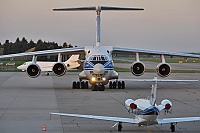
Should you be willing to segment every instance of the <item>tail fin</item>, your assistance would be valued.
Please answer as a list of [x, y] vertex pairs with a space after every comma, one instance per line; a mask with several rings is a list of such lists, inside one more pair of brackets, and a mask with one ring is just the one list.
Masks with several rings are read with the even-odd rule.
[[75, 62], [79, 60], [79, 55], [71, 55], [71, 57], [67, 60], [71, 62]]
[[153, 81], [151, 93], [150, 100], [150, 104], [154, 106], [156, 102], [156, 98], [157, 84], [157, 77], [154, 77], [154, 81]]

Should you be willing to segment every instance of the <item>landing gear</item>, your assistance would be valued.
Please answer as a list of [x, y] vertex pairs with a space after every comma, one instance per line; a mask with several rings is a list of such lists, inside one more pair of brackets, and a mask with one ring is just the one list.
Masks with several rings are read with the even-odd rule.
[[175, 126], [172, 122], [170, 127], [171, 131], [171, 132], [175, 132]]
[[123, 81], [110, 81], [109, 84], [109, 88], [112, 89], [118, 89], [116, 88], [121, 89], [125, 89], [125, 82]]
[[121, 131], [122, 129], [122, 122], [119, 122], [118, 127], [118, 131]]
[[105, 90], [105, 86], [103, 85], [98, 86], [96, 85], [92, 85], [91, 90], [94, 91], [98, 91], [98, 90], [100, 91], [104, 91]]
[[72, 88], [75, 89], [81, 89], [79, 88], [83, 89], [87, 89], [88, 87], [88, 81], [84, 81], [86, 82], [82, 81], [83, 82], [78, 81], [76, 82], [75, 80], [72, 85]]

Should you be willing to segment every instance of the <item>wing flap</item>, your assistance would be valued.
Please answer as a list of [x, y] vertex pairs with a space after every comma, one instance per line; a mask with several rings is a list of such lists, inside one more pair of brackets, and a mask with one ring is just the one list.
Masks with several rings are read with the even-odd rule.
[[116, 117], [101, 116], [89, 115], [76, 114], [72, 114], [58, 113], [50, 113], [50, 115], [54, 115], [65, 116], [76, 117], [81, 118], [94, 119], [98, 120], [111, 121], [118, 122], [129, 123], [136, 124], [138, 123], [137, 119], [126, 118]]
[[158, 124], [165, 124], [170, 123], [183, 122], [196, 121], [200, 121], [200, 117], [185, 117], [181, 118], [172, 118], [160, 119], [156, 120], [158, 121]]

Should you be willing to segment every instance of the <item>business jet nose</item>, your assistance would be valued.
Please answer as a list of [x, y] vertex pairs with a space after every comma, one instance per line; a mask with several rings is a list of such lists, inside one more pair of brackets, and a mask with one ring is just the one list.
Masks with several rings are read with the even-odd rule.
[[93, 73], [96, 74], [104, 74], [104, 66], [103, 65], [98, 63], [99, 64], [94, 65], [94, 68]]

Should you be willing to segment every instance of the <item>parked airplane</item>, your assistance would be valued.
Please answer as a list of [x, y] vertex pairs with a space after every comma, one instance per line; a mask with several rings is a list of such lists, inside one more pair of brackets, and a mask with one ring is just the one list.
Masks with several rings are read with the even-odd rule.
[[[106, 11], [111, 10], [123, 10], [127, 11], [136, 10], [140, 11], [145, 9], [141, 8], [137, 8], [115, 7], [98, 6], [94, 7], [87, 7], [71, 8], [53, 9], [53, 11], [80, 11], [84, 10], [87, 11], [91, 10], [95, 10], [97, 14], [96, 23], [97, 21], [96, 42], [96, 46], [85, 46], [81, 47], [69, 48], [49, 50], [30, 52], [14, 54], [0, 56], [0, 58], [11, 58], [21, 56], [33, 56], [32, 60], [32, 64], [29, 65], [27, 69], [27, 74], [32, 78], [38, 77], [40, 72], [40, 68], [36, 61], [36, 57], [40, 55], [51, 54], [58, 54], [58, 61], [54, 65], [52, 70], [55, 75], [60, 76], [64, 75], [66, 71], [66, 65], [61, 62], [61, 54], [65, 53], [66, 54], [85, 54], [85, 60], [83, 64], [83, 71], [79, 75], [79, 81], [74, 81], [72, 87], [73, 88], [86, 88], [88, 85], [88, 80], [91, 85], [91, 90], [96, 90], [105, 91], [105, 85], [109, 83], [109, 88], [125, 88], [125, 81], [118, 81], [119, 74], [114, 70], [114, 66], [112, 56], [112, 54], [122, 53], [125, 54], [131, 54], [136, 55], [136, 61], [131, 64], [131, 70], [132, 74], [136, 76], [140, 76], [144, 73], [145, 69], [144, 63], [140, 61], [139, 57], [139, 53], [152, 54], [156, 55], [160, 55], [161, 59], [161, 63], [156, 67], [157, 74], [161, 77], [166, 77], [170, 75], [171, 69], [170, 65], [165, 61], [165, 55], [174, 56], [179, 56], [187, 58], [188, 57], [196, 58], [200, 58], [200, 56], [198, 55], [175, 52], [161, 51], [141, 49], [131, 48], [112, 46], [101, 46], [100, 35], [100, 15], [101, 11], [106, 10]], [[110, 81], [114, 79], [115, 81]], [[83, 81], [86, 80], [86, 82]]]
[[[65, 65], [67, 70], [68, 70], [79, 67], [80, 66], [79, 59], [79, 55], [72, 55], [67, 61], [63, 62]], [[53, 69], [54, 64], [56, 64], [56, 62], [48, 62], [38, 61], [35, 63], [39, 65], [37, 66], [39, 66], [41, 71], [44, 72], [46, 72], [46, 75], [49, 75], [49, 72], [52, 72], [52, 67]], [[19, 69], [23, 71], [26, 71], [29, 65], [32, 64], [32, 61], [27, 61], [29, 62], [26, 62], [16, 68]]]
[[151, 82], [153, 81], [152, 87], [151, 94], [149, 99], [136, 99], [138, 100], [127, 99], [125, 102], [125, 107], [128, 111], [128, 112], [133, 114], [133, 118], [126, 118], [116, 117], [102, 116], [88, 115], [76, 114], [56, 113], [50, 113], [50, 117], [52, 115], [66, 116], [84, 118], [101, 120], [118, 122], [114, 125], [115, 127], [118, 123], [118, 131], [121, 131], [122, 127], [122, 123], [125, 123], [136, 124], [139, 126], [149, 126], [157, 124], [170, 124], [170, 128], [172, 132], [175, 132], [175, 124], [179, 122], [199, 121], [200, 121], [200, 117], [192, 117], [174, 118], [170, 118], [158, 119], [159, 117], [160, 111], [164, 110], [167, 114], [169, 112], [172, 107], [172, 102], [166, 99], [162, 100], [161, 104], [159, 105], [156, 104], [156, 100], [157, 84], [158, 81], [163, 82], [190, 82], [199, 81], [197, 80], [167, 80], [157, 79], [157, 77], [156, 77], [152, 80], [153, 79], [141, 80], [137, 80], [140, 81], [144, 81]]

